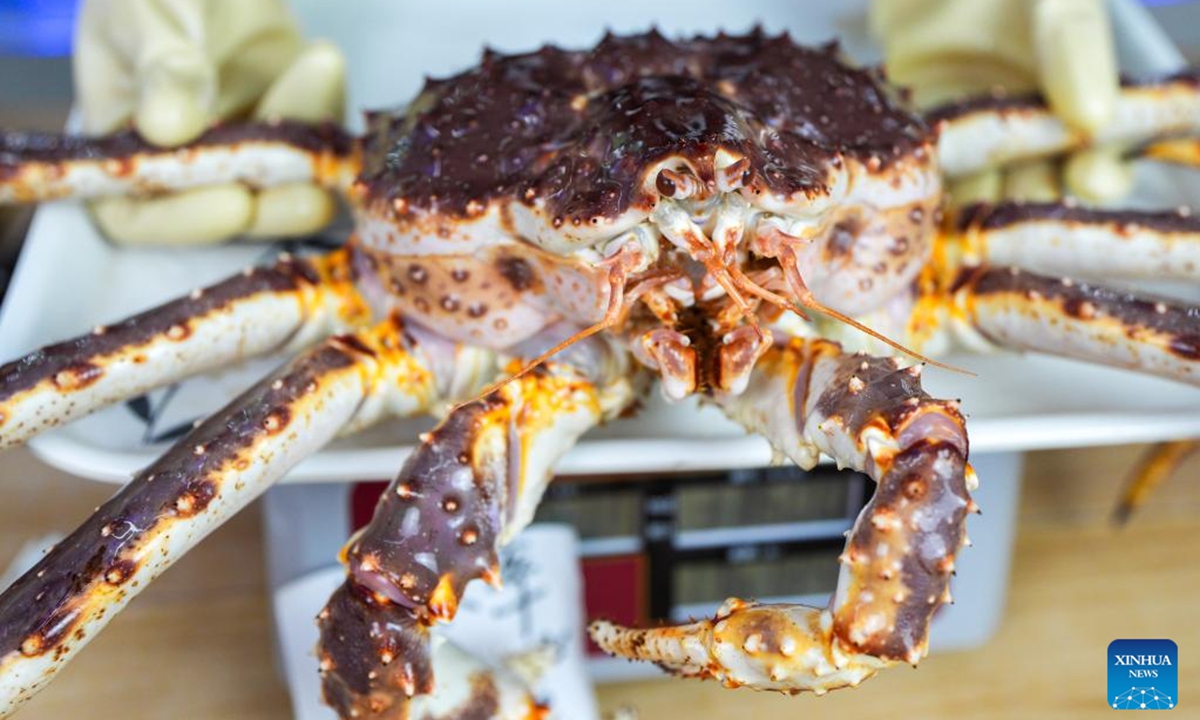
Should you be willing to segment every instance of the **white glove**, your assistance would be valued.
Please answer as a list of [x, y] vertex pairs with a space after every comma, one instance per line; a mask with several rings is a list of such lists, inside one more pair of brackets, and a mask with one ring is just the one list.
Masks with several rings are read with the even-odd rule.
[[[133, 125], [149, 141], [166, 147], [187, 143], [217, 121], [239, 119], [341, 120], [344, 105], [345, 69], [341, 52], [328, 42], [305, 43], [283, 0], [84, 0], [76, 29], [74, 67], [76, 90], [85, 132], [102, 135]], [[108, 198], [91, 203], [94, 216], [105, 234], [117, 242], [136, 244], [172, 244], [216, 242], [241, 234], [264, 237], [300, 235], [316, 231], [329, 222], [336, 210], [336, 200], [325, 190], [303, 182], [258, 191], [233, 182], [152, 198]]]
[[[1000, 88], [1015, 92], [1040, 91], [1056, 114], [1068, 124], [1088, 134], [1102, 127], [1113, 114], [1119, 86], [1115, 50], [1104, 0], [872, 0], [870, 27], [883, 46], [886, 70], [893, 81], [912, 88], [917, 105], [927, 107]], [[1072, 191], [1086, 199], [1107, 199], [1127, 191], [1133, 177], [1117, 151], [1098, 147], [1068, 159], [1062, 176]], [[1042, 160], [1030, 167], [1015, 169], [1005, 175], [972, 179], [966, 184], [978, 190], [987, 189], [1004, 195], [1043, 199], [1059, 195], [1059, 168]]]

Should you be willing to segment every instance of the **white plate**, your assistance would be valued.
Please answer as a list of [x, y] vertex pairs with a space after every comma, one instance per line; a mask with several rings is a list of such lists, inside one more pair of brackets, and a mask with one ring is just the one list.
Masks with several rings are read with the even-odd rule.
[[[602, 4], [546, 2], [501, 5], [487, 0], [453, 3], [399, 3], [377, 0], [352, 5], [296, 0], [293, 4], [311, 32], [336, 40], [349, 55], [351, 106], [368, 107], [401, 103], [416, 90], [424, 73], [444, 74], [473, 63], [483, 43], [510, 50], [532, 47], [548, 38], [573, 46], [594, 42], [602, 27], [633, 31], [655, 20], [666, 33], [743, 29], [761, 18], [769, 29], [790, 28], [797, 39], [816, 43], [840, 35], [847, 50], [868, 61], [875, 59], [862, 35], [861, 3], [792, 4], [761, 0], [733, 3], [716, 0], [646, 3], [641, 0], [610, 0]], [[1200, 436], [1200, 389], [1124, 372], [1049, 358], [1008, 356], [950, 358], [980, 374], [975, 380], [931, 369], [925, 381], [933, 395], [963, 398], [974, 452], [1124, 443]], [[0, 318], [0, 357], [8, 358], [170, 298], [266, 258], [273, 250], [260, 244], [156, 251], [113, 248], [98, 235], [77, 203], [63, 202], [44, 205], [37, 213]], [[562, 473], [624, 473], [757, 466], [771, 461], [771, 452], [763, 440], [748, 436], [712, 409], [695, 409], [692, 403], [669, 408], [655, 399], [638, 417], [592, 432], [563, 462]], [[30, 447], [46, 462], [83, 477], [121, 482], [164, 450], [163, 443], [147, 443], [145, 438], [212, 412], [281, 360], [276, 357], [184, 383], [151, 428], [124, 404], [35, 438]], [[425, 421], [390, 422], [353, 438], [341, 440], [299, 465], [287, 478], [292, 481], [344, 481], [391, 478]], [[1126, 70], [1134, 74], [1165, 71], [1179, 57], [1134, 4], [1117, 1], [1119, 42]], [[1156, 172], [1141, 177], [1143, 195], [1166, 207], [1200, 200], [1197, 177]], [[164, 398], [161, 390], [150, 398], [157, 404]]]

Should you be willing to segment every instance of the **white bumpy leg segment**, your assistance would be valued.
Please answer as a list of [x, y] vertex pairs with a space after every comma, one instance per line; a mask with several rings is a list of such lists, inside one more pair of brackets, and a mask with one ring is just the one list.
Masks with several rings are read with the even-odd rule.
[[968, 331], [975, 331], [999, 347], [1040, 352], [1148, 373], [1200, 386], [1200, 307], [1169, 299], [1135, 294], [1066, 278], [1049, 277], [1011, 267], [983, 268], [967, 272], [953, 295]]
[[357, 141], [333, 124], [313, 125], [290, 121], [215, 126], [192, 142], [177, 148], [162, 148], [151, 145], [132, 130], [96, 138], [39, 133], [0, 132], [0, 204], [25, 203], [68, 197], [81, 198], [162, 193], [238, 181], [259, 188], [299, 182], [311, 182], [333, 188], [347, 187], [357, 173], [360, 159]]
[[1185, 212], [1101, 210], [1060, 203], [1005, 202], [995, 205], [979, 205], [962, 208], [957, 219], [956, 235], [966, 243], [965, 249], [977, 263], [998, 266], [1016, 266], [1039, 273], [1097, 279], [1118, 278], [1161, 281], [1166, 280], [1200, 281], [1200, 218]]
[[117, 323], [96, 328], [91, 333], [35, 351], [0, 367], [0, 449], [17, 445], [45, 429], [71, 421], [107, 405], [192, 375], [289, 346], [302, 347], [331, 333], [363, 324], [370, 314], [354, 288], [345, 251], [314, 259], [285, 258], [271, 267], [253, 269]]
[[1113, 118], [1092, 137], [1074, 130], [1052, 113], [1044, 101], [1036, 96], [1001, 96], [976, 98], [935, 109], [926, 117], [941, 127], [937, 154], [943, 171], [948, 177], [959, 177], [1024, 160], [1057, 155], [1092, 145], [1137, 145], [1159, 138], [1196, 134], [1200, 129], [1200, 85], [1195, 69], [1159, 80], [1124, 85], [1117, 96]]

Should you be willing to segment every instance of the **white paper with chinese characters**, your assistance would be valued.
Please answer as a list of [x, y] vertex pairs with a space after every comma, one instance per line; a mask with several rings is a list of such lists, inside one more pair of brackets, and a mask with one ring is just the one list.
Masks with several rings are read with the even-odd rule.
[[[490, 665], [512, 667], [513, 663], [551, 660], [534, 686], [535, 697], [550, 704], [553, 718], [565, 720], [596, 720], [598, 713], [592, 688], [584, 662], [582, 583], [578, 559], [578, 542], [573, 530], [567, 526], [546, 524], [529, 527], [501, 552], [503, 588], [498, 592], [481, 582], [469, 584], [453, 623], [434, 630]], [[315, 649], [318, 638], [314, 617], [345, 577], [344, 569], [336, 565], [304, 576], [281, 587], [273, 596], [282, 667], [291, 693], [295, 720], [336, 720], [336, 714], [321, 703]]]

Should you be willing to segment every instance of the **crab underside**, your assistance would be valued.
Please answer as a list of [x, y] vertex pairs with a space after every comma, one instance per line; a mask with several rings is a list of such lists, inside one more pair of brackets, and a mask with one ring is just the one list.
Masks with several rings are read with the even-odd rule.
[[849, 533], [836, 592], [824, 609], [729, 599], [712, 619], [642, 631], [597, 621], [590, 634], [605, 651], [734, 686], [819, 693], [856, 684], [892, 663], [921, 660], [932, 615], [944, 603], [973, 502], [966, 430], [956, 402], [927, 397], [912, 357], [958, 345], [1048, 352], [1200, 384], [1200, 310], [1176, 301], [1107, 289], [1087, 278], [1198, 279], [1200, 225], [1187, 214], [1115, 212], [1052, 204], [970, 207], [943, 219], [942, 178], [1104, 141], [1159, 160], [1183, 160], [1200, 122], [1200, 92], [1189, 74], [1124, 88], [1105, 138], [1083, 138], [1067, 130], [1035, 99], [984, 99], [916, 117], [872, 73], [843, 65], [834, 47], [809, 49], [757, 32], [672, 42], [656, 34], [607, 38], [592, 50], [485, 56], [477, 68], [428, 85], [406, 113], [372, 113], [365, 136], [287, 123], [218, 127], [184, 150], [156, 150], [131, 133], [96, 139], [0, 134], [0, 202], [168, 190], [233, 179], [257, 185], [313, 180], [344, 191], [357, 217], [348, 246], [323, 257], [288, 257], [0, 366], [0, 448], [144, 391], [251, 356], [292, 350], [298, 357], [203, 422], [121, 490], [0, 597], [0, 715], [33, 695], [150, 580], [304, 457], [335, 437], [399, 414], [444, 413], [381, 498], [373, 521], [345, 546], [346, 580], [318, 617], [324, 698], [344, 717], [530, 717], [542, 712], [517, 682], [444, 644], [431, 649], [429, 627], [452, 618], [468, 581], [500, 581], [496, 550], [529, 522], [557, 461], [586, 430], [631, 411], [653, 382], [672, 400], [698, 393], [804, 468], [825, 455], [875, 478], [877, 490]]

